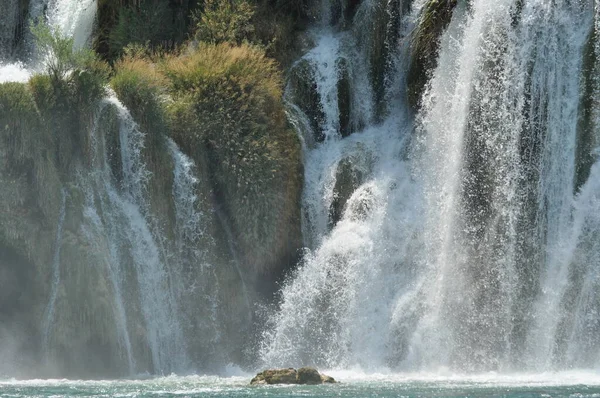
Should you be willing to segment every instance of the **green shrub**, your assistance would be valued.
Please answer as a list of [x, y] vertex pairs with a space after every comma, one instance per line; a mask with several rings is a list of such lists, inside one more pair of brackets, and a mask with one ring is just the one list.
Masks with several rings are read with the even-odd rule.
[[52, 28], [44, 22], [40, 21], [31, 24], [31, 30], [35, 38], [37, 50], [40, 56], [44, 60], [46, 72], [55, 80], [64, 80], [72, 70], [82, 69], [93, 63], [95, 59], [95, 54], [92, 50], [86, 49], [75, 49], [73, 38], [64, 36], [56, 29]]
[[182, 41], [185, 37], [185, 31], [182, 31], [182, 27], [175, 23], [173, 12], [166, 1], [147, 1], [139, 3], [139, 6], [131, 6], [119, 8], [117, 21], [110, 31], [109, 36], [109, 59], [113, 59], [121, 55], [126, 47], [131, 44], [145, 44], [153, 48], [170, 48], [174, 47], [174, 43]]
[[[72, 38], [63, 36], [60, 32], [51, 28], [43, 21], [36, 24], [32, 24], [31, 28], [36, 40], [36, 45], [39, 55], [44, 59], [46, 72], [50, 80], [43, 83], [46, 87], [40, 87], [49, 98], [36, 97], [42, 103], [46, 103], [53, 97], [55, 101], [61, 95], [66, 102], [73, 102], [68, 106], [75, 105], [80, 109], [93, 107], [98, 99], [105, 95], [105, 86], [111, 69], [105, 62], [99, 60], [94, 52], [88, 49], [75, 49]], [[41, 77], [33, 80], [32, 88], [36, 88], [38, 83], [42, 84]], [[52, 84], [52, 91], [47, 85]]]
[[166, 80], [163, 76], [157, 69], [155, 64], [149, 59], [139, 52], [130, 51], [125, 56], [115, 63], [114, 68], [115, 72], [110, 82], [119, 99], [125, 104], [132, 113], [137, 121], [146, 124], [146, 120], [161, 111], [160, 97], [166, 87]]
[[39, 114], [33, 97], [27, 85], [23, 83], [0, 83], [0, 141], [3, 147], [8, 149], [5, 153], [9, 156], [6, 160], [13, 170], [23, 165], [25, 161], [33, 159], [39, 155], [38, 150], [48, 144], [48, 137], [45, 130], [42, 127]]
[[298, 38], [299, 31], [304, 27], [304, 20], [300, 19], [294, 12], [285, 8], [280, 8], [271, 4], [270, 0], [260, 0], [253, 18], [255, 41], [265, 48], [267, 55], [275, 59], [282, 65], [286, 66], [291, 65], [294, 61], [300, 57], [301, 42]]
[[192, 10], [196, 10], [201, 0], [179, 0], [175, 1], [155, 0], [98, 0], [98, 28], [94, 48], [105, 59], [111, 61], [118, 59], [123, 53], [124, 49], [131, 44], [142, 44], [147, 45], [154, 50], [161, 49], [174, 49], [189, 37], [190, 28], [193, 23]]
[[251, 41], [254, 37], [254, 28], [252, 21], [256, 8], [246, 0], [205, 0], [203, 9], [197, 19], [197, 28], [195, 36], [197, 40], [215, 44], [225, 42], [240, 44], [245, 41]]

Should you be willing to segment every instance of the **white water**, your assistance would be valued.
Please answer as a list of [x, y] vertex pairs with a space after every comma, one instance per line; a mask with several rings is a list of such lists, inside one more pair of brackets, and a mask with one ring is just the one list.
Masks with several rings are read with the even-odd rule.
[[107, 100], [118, 110], [120, 125], [120, 141], [123, 179], [121, 196], [113, 187], [108, 193], [113, 206], [118, 205], [121, 221], [126, 223], [122, 231], [129, 244], [130, 256], [137, 275], [139, 287], [140, 303], [146, 324], [146, 338], [151, 351], [155, 371], [160, 373], [185, 366], [185, 347], [179, 321], [179, 310], [169, 285], [172, 281], [151, 228], [152, 220], [147, 220], [146, 184], [150, 175], [142, 159], [141, 151], [144, 146], [145, 134], [141, 132], [126, 108], [113, 96]]
[[[101, 102], [91, 134], [93, 146], [92, 161], [94, 168], [89, 176], [80, 175], [79, 184], [85, 195], [83, 232], [94, 252], [102, 256], [107, 280], [111, 283], [114, 321], [119, 344], [130, 376], [142, 371], [160, 374], [186, 370], [188, 363], [185, 341], [181, 324], [183, 319], [178, 301], [181, 294], [180, 275], [172, 275], [157, 242], [160, 238], [161, 231], [155, 229], [156, 222], [149, 217], [147, 187], [151, 173], [147, 170], [142, 153], [146, 136], [139, 128], [125, 107], [112, 94]], [[109, 163], [109, 150], [106, 137], [100, 133], [99, 124], [104, 113], [110, 111], [116, 112], [119, 123], [119, 140], [121, 168], [118, 173], [123, 177], [119, 183]], [[146, 345], [150, 356], [149, 363], [133, 345], [141, 343]], [[135, 326], [142, 320], [144, 326]]]
[[[513, 0], [492, 1], [477, 0], [468, 8], [460, 3], [441, 41], [438, 65], [426, 90], [413, 134], [413, 120], [394, 108], [389, 119], [341, 141], [327, 124], [325, 134], [330, 138], [305, 153], [306, 182], [304, 200], [306, 231], [313, 233], [313, 247], [294, 276], [284, 285], [281, 305], [264, 337], [262, 359], [266, 366], [299, 366], [308, 364], [339, 368], [358, 365], [366, 369], [438, 370], [443, 368], [467, 372], [524, 369], [539, 371], [558, 368], [599, 366], [600, 353], [597, 302], [598, 256], [597, 197], [599, 193], [597, 164], [579, 195], [574, 194], [574, 186], [582, 52], [593, 23], [593, 2], [525, 0], [521, 11]], [[374, 163], [369, 177], [354, 191], [345, 208], [343, 217], [330, 232], [327, 228], [336, 179], [336, 169], [343, 152], [353, 148], [361, 158], [371, 157]], [[320, 52], [321, 40], [328, 44], [332, 38], [325, 32], [307, 57], [319, 57], [313, 64], [330, 64], [331, 52]], [[325, 90], [319, 90], [324, 111], [338, 107]], [[333, 71], [321, 67], [324, 82], [336, 78]], [[369, 18], [369, 13], [359, 11], [356, 18]], [[412, 23], [410, 16], [403, 21], [406, 26]], [[355, 26], [369, 23], [355, 19]], [[402, 76], [402, 66], [394, 72]]]
[[97, 8], [97, 0], [80, 0], [76, 1], [70, 0], [49, 0], [48, 24], [59, 31], [63, 35], [67, 37], [72, 37], [74, 41], [74, 48], [79, 49], [90, 45], [91, 37], [94, 26]]

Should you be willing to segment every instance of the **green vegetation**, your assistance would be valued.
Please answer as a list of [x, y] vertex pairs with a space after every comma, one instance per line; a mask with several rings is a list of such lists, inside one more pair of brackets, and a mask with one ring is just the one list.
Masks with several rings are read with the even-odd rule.
[[205, 0], [204, 7], [198, 18], [195, 36], [196, 40], [215, 44], [218, 43], [227, 42], [238, 45], [253, 38], [254, 34], [254, 27], [252, 22], [256, 9], [256, 7], [245, 0]]
[[157, 122], [162, 123], [161, 119], [162, 105], [160, 102], [161, 95], [165, 93], [166, 89], [166, 80], [162, 74], [158, 71], [156, 65], [152, 63], [140, 48], [130, 47], [126, 50], [126, 55], [115, 63], [115, 71], [110, 83], [120, 100], [125, 104], [132, 114], [137, 122], [143, 126], [150, 127]]
[[74, 38], [66, 37], [59, 32], [53, 29], [43, 21], [39, 21], [31, 24], [31, 30], [36, 40], [36, 45], [39, 55], [44, 61], [46, 73], [55, 81], [66, 79], [72, 70], [82, 70], [93, 66], [96, 61], [96, 55], [92, 50], [86, 49], [74, 49]]
[[147, 0], [143, 1], [135, 0], [98, 0], [98, 11], [99, 29], [95, 44], [96, 51], [106, 60], [113, 61], [122, 55], [125, 48], [132, 44], [145, 45], [154, 50], [163, 49], [172, 50], [187, 39], [192, 25], [192, 12], [197, 9], [201, 2], [194, 0]]
[[18, 83], [5, 83], [0, 85], [0, 139], [8, 157], [5, 162], [14, 170], [27, 166], [38, 155], [39, 143], [49, 143], [49, 138], [46, 131], [41, 128], [41, 122], [34, 99], [26, 84]]

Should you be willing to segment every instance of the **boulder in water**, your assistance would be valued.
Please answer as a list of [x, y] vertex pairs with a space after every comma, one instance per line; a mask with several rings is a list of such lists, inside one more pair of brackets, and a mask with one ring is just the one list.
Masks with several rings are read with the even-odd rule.
[[281, 384], [291, 384], [312, 385], [328, 383], [337, 383], [332, 377], [321, 374], [314, 368], [308, 367], [304, 367], [297, 370], [292, 368], [282, 369], [271, 369], [258, 373], [251, 381], [250, 385]]

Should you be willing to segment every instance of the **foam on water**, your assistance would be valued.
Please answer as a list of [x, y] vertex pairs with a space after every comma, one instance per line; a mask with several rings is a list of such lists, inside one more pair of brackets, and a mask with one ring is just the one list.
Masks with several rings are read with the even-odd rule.
[[5, 64], [0, 64], [0, 83], [13, 82], [19, 82], [23, 83], [28, 81], [32, 73], [21, 63]]

